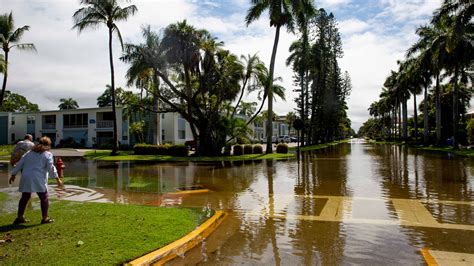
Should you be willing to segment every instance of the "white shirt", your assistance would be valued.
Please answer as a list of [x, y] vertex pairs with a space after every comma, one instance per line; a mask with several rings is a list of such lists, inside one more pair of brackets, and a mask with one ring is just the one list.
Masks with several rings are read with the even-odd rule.
[[12, 170], [12, 175], [15, 175], [22, 170], [19, 188], [19, 192], [46, 192], [47, 190], [48, 177], [58, 178], [57, 170], [54, 165], [53, 154], [48, 151], [42, 153], [38, 153], [33, 151], [30, 151], [25, 154]]

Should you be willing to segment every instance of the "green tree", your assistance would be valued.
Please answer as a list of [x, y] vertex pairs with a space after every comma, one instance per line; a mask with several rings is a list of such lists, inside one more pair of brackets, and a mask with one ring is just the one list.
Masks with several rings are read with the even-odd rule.
[[58, 107], [60, 110], [77, 109], [79, 108], [77, 101], [72, 98], [61, 98], [60, 101], [60, 105], [59, 103]]
[[4, 53], [4, 64], [2, 64], [4, 78], [3, 79], [2, 89], [0, 95], [0, 107], [2, 106], [5, 95], [6, 88], [7, 82], [8, 74], [9, 52], [14, 48], [21, 50], [36, 51], [34, 44], [30, 43], [19, 43], [25, 32], [29, 30], [30, 27], [26, 25], [15, 29], [13, 16], [11, 11], [10, 14], [6, 14], [0, 15], [0, 44]]
[[23, 96], [19, 94], [13, 93], [7, 90], [8, 91], [5, 91], [4, 103], [0, 108], [0, 112], [36, 112], [40, 111], [38, 105], [30, 102]]
[[[270, 64], [268, 85], [266, 86], [267, 90], [263, 98], [268, 97], [268, 111], [273, 113], [273, 88], [272, 90], [275, 61], [279, 39], [280, 32], [280, 28], [286, 26], [289, 31], [293, 32], [295, 27], [295, 19], [306, 12], [311, 12], [314, 10], [313, 1], [309, 0], [299, 0], [295, 1], [285, 0], [274, 0], [270, 1], [266, 0], [253, 0], [252, 5], [248, 11], [245, 20], [248, 25], [258, 19], [265, 10], [268, 10], [270, 19], [270, 26], [275, 28], [275, 35]], [[271, 134], [267, 134], [267, 142], [266, 153], [272, 153], [272, 138]], [[266, 126], [268, 132], [272, 132], [272, 120], [269, 119]]]
[[116, 23], [120, 21], [125, 21], [137, 12], [137, 9], [135, 5], [130, 5], [122, 8], [119, 4], [119, 0], [81, 0], [80, 4], [86, 6], [77, 10], [73, 15], [74, 23], [73, 28], [78, 30], [79, 34], [86, 29], [94, 29], [101, 25], [107, 25], [109, 36], [109, 58], [111, 74], [111, 89], [112, 101], [113, 123], [114, 130], [112, 155], [116, 155], [118, 151], [118, 140], [117, 135], [118, 135], [115, 100], [115, 88], [114, 69], [112, 49], [112, 41], [113, 33], [115, 32], [123, 48], [122, 36]]

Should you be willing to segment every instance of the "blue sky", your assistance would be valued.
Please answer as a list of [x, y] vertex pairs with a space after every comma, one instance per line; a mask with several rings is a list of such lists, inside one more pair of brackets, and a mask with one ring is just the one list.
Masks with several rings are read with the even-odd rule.
[[[95, 107], [96, 99], [110, 82], [107, 47], [107, 32], [103, 27], [93, 31], [87, 31], [79, 35], [71, 29], [73, 12], [79, 8], [79, 0], [1, 0], [0, 13], [13, 11], [17, 26], [30, 25], [31, 29], [24, 37], [24, 42], [34, 42], [38, 50], [38, 54], [13, 51], [10, 55], [10, 68], [8, 89], [24, 95], [33, 102], [39, 104], [41, 110], [56, 110], [60, 98], [71, 97], [78, 100], [80, 107]], [[343, 40], [344, 56], [340, 61], [341, 69], [350, 73], [353, 83], [353, 90], [348, 102], [349, 106], [349, 116], [356, 130], [368, 117], [367, 109], [371, 102], [377, 99], [382, 85], [391, 69], [396, 69], [396, 61], [402, 59], [406, 50], [416, 39], [415, 30], [417, 26], [427, 23], [431, 14], [440, 4], [441, 0], [324, 0], [316, 2], [317, 7], [333, 13], [338, 21]], [[149, 24], [155, 29], [159, 30], [174, 22], [185, 19], [194, 26], [207, 29], [225, 43], [225, 47], [237, 55], [258, 54], [268, 64], [274, 37], [274, 29], [270, 28], [266, 15], [247, 28], [243, 21], [250, 2], [246, 0], [213, 1], [185, 0], [131, 0], [138, 7], [138, 13], [126, 23], [118, 24], [126, 42], [140, 42], [140, 25]], [[275, 102], [275, 110], [279, 115], [293, 110], [296, 106], [293, 100], [296, 96], [292, 82], [292, 71], [284, 63], [288, 55], [288, 47], [296, 37], [289, 33], [283, 31], [278, 50], [275, 75], [282, 77], [287, 94], [287, 102]], [[125, 74], [127, 66], [119, 61], [120, 47], [117, 42], [114, 48], [117, 86], [125, 87]], [[247, 95], [247, 100], [257, 100], [256, 95]]]

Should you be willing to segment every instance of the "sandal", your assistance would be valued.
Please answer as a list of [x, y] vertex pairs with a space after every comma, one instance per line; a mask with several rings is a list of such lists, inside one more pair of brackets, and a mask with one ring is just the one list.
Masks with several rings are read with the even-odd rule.
[[14, 220], [13, 224], [17, 225], [19, 224], [28, 223], [29, 221], [28, 219], [24, 218], [18, 218], [18, 217]]
[[55, 220], [49, 217], [45, 218], [47, 219], [42, 219], [41, 224], [47, 224], [55, 222], [53, 221]]

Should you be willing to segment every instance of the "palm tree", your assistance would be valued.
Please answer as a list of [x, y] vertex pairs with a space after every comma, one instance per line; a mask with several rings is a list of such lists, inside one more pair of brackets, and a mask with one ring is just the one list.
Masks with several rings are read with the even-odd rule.
[[246, 57], [242, 55], [241, 58], [244, 62], [244, 66], [245, 66], [243, 75], [242, 80], [243, 83], [240, 96], [236, 104], [232, 113], [232, 117], [234, 116], [236, 112], [243, 97], [244, 93], [246, 89], [247, 83], [257, 79], [259, 74], [261, 74], [263, 70], [264, 72], [265, 67], [263, 63], [256, 54], [252, 55], [248, 54], [247, 57]]
[[[245, 19], [247, 26], [259, 18], [264, 11], [268, 9], [270, 18], [270, 27], [275, 26], [276, 29], [270, 64], [269, 76], [267, 88], [264, 98], [268, 97], [268, 112], [273, 112], [273, 100], [272, 91], [273, 80], [275, 61], [279, 39], [280, 29], [282, 26], [286, 26], [289, 31], [294, 32], [295, 18], [297, 18], [306, 12], [314, 12], [313, 0], [271, 0], [273, 1], [265, 0], [252, 0], [252, 5], [248, 11]], [[267, 141], [266, 153], [272, 153], [272, 138], [271, 134], [268, 134]], [[266, 126], [268, 132], [272, 132], [272, 120], [268, 118], [268, 122]]]
[[114, 134], [112, 155], [116, 155], [118, 150], [118, 136], [116, 112], [115, 99], [115, 89], [114, 70], [112, 48], [112, 36], [115, 31], [123, 49], [123, 44], [122, 37], [116, 22], [125, 21], [137, 12], [137, 9], [135, 5], [130, 5], [123, 8], [117, 3], [121, 0], [81, 0], [80, 4], [86, 6], [79, 9], [74, 13], [73, 18], [75, 23], [72, 29], [77, 29], [79, 33], [80, 33], [86, 29], [94, 29], [103, 24], [107, 26], [109, 34], [109, 56], [111, 75], [112, 105], [113, 118]]
[[4, 52], [3, 76], [4, 74], [2, 89], [0, 95], [0, 107], [2, 106], [6, 88], [7, 83], [8, 71], [9, 53], [11, 49], [16, 48], [22, 50], [36, 51], [34, 44], [30, 43], [19, 43], [21, 39], [25, 32], [29, 30], [30, 27], [26, 25], [15, 29], [13, 16], [11, 11], [10, 14], [6, 14], [0, 15], [0, 44]]
[[160, 123], [159, 106], [159, 97], [160, 93], [159, 89], [160, 83], [160, 78], [158, 75], [158, 70], [166, 71], [167, 65], [165, 54], [165, 48], [163, 47], [161, 38], [159, 35], [152, 31], [150, 26], [142, 27], [142, 35], [145, 43], [137, 45], [131, 44], [126, 44], [124, 53], [120, 59], [125, 62], [131, 64], [126, 75], [127, 81], [127, 85], [130, 86], [135, 83], [136, 87], [145, 89], [146, 91], [151, 93], [153, 98], [153, 105], [151, 122], [151, 144], [159, 144], [161, 139], [161, 131], [159, 127]]
[[78, 109], [79, 107], [77, 101], [72, 98], [62, 98], [60, 99], [60, 103], [58, 106], [59, 109], [61, 110]]

